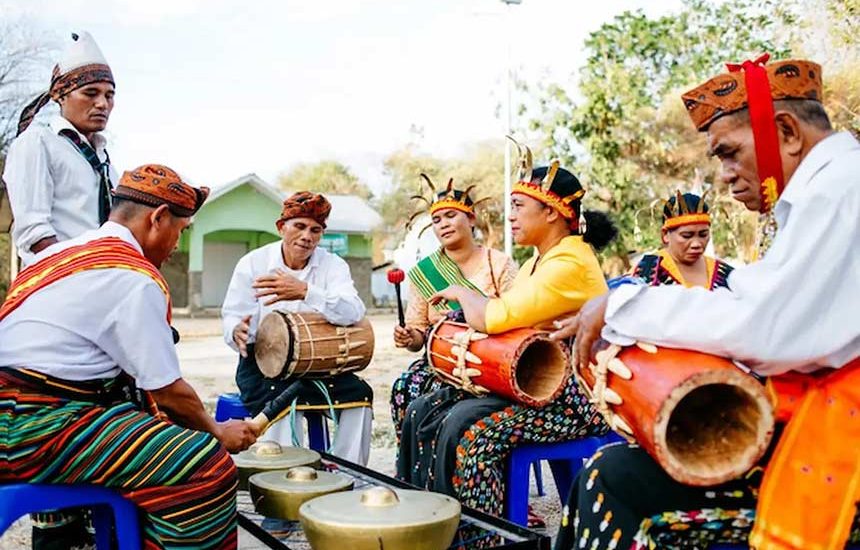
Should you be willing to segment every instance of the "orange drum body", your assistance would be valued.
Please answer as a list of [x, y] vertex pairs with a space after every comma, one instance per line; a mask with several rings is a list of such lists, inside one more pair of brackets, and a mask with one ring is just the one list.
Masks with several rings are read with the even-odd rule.
[[475, 331], [465, 324], [443, 319], [432, 328], [426, 347], [428, 362], [442, 380], [471, 393], [480, 396], [490, 392], [523, 404], [540, 407], [554, 400], [562, 391], [570, 375], [570, 369], [567, 351], [562, 345], [549, 339], [547, 333], [531, 329], [516, 329], [499, 335], [489, 335]]
[[675, 480], [690, 485], [702, 486], [715, 485], [739, 477], [755, 465], [767, 448], [773, 434], [774, 420], [772, 406], [761, 383], [727, 359], [694, 351], [662, 348], [645, 344], [620, 349], [600, 340], [592, 350], [592, 366], [577, 375], [580, 387], [591, 396], [597, 407], [614, 429], [636, 440]]
[[259, 368], [263, 375], [269, 378], [304, 377], [313, 378], [323, 378], [345, 373], [363, 370], [370, 362], [374, 348], [374, 336], [371, 324], [366, 318], [351, 326], [339, 326], [331, 324], [320, 313], [285, 313], [276, 311], [265, 316], [258, 327], [255, 348], [255, 357]]

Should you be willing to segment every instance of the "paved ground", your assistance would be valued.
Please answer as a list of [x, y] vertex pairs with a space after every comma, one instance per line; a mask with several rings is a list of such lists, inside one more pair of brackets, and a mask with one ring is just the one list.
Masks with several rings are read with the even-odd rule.
[[[190, 319], [175, 319], [175, 325], [183, 337], [177, 347], [184, 376], [196, 389], [207, 408], [213, 413], [218, 394], [237, 390], [234, 381], [236, 354], [222, 341], [220, 319], [214, 318]], [[396, 453], [393, 428], [388, 407], [391, 384], [397, 376], [414, 358], [414, 354], [395, 348], [390, 337], [397, 317], [388, 313], [371, 316], [376, 338], [375, 357], [362, 375], [374, 389], [374, 425], [370, 467], [386, 474], [393, 474]], [[540, 514], [547, 519], [550, 533], [554, 534], [558, 526], [559, 502], [547, 466], [543, 465], [547, 496], [543, 497], [532, 496], [532, 503]], [[0, 549], [21, 550], [29, 548], [29, 522], [24, 518], [0, 538]], [[259, 547], [247, 533], [240, 533], [240, 549], [255, 549]]]

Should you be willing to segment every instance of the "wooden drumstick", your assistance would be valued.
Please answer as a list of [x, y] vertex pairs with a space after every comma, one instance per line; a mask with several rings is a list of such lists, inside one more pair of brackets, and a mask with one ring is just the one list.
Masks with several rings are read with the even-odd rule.
[[397, 300], [399, 324], [401, 327], [405, 327], [405, 320], [401, 296], [401, 284], [405, 279], [405, 273], [401, 270], [397, 268], [393, 268], [387, 272], [387, 278], [389, 282], [395, 286]]
[[288, 388], [274, 399], [268, 402], [262, 411], [249, 421], [253, 426], [257, 432], [257, 437], [260, 437], [266, 430], [271, 422], [283, 411], [290, 407], [295, 397], [294, 393]]

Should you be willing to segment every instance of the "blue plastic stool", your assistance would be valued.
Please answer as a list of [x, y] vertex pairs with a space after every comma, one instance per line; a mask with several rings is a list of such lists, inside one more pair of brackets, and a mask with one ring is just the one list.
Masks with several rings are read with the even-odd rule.
[[[304, 416], [308, 425], [308, 443], [310, 449], [326, 452], [330, 446], [330, 440], [326, 418], [321, 412], [311, 411], [305, 411]], [[215, 420], [221, 422], [231, 419], [243, 419], [251, 416], [242, 402], [239, 393], [219, 394], [216, 405]]]
[[596, 450], [604, 445], [623, 440], [618, 434], [610, 433], [603, 436], [595, 436], [564, 442], [521, 446], [514, 449], [509, 457], [506, 487], [506, 519], [524, 526], [527, 526], [530, 472], [533, 464], [545, 460], [549, 461], [560, 499], [563, 505], [574, 479], [583, 464]]
[[142, 548], [141, 539], [141, 530], [136, 506], [116, 492], [103, 487], [87, 485], [56, 485], [20, 483], [0, 485], [0, 535], [4, 532], [19, 518], [27, 514], [50, 510], [84, 506], [93, 510], [93, 521], [96, 533], [96, 545], [98, 550], [111, 550], [111, 524], [116, 525], [116, 537], [120, 550], [138, 550]]

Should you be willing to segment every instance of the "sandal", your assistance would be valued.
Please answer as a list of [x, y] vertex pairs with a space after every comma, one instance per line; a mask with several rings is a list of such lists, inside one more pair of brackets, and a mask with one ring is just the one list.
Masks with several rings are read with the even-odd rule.
[[531, 505], [528, 505], [527, 527], [531, 529], [539, 529], [546, 528], [546, 523], [544, 519], [536, 513]]

